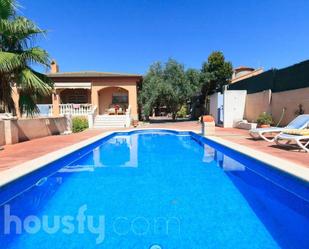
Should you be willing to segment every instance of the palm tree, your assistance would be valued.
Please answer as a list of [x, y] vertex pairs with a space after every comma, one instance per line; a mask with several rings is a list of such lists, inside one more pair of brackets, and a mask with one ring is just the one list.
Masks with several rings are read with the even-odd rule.
[[25, 113], [31, 115], [37, 112], [36, 104], [38, 99], [44, 96], [50, 95], [52, 90], [52, 81], [44, 74], [35, 71], [31, 66], [38, 65], [48, 68], [50, 64], [49, 56], [47, 52], [39, 47], [33, 46], [35, 38], [46, 33], [46, 31], [40, 29], [35, 23], [24, 17], [18, 16], [16, 12], [18, 6], [15, 0], [0, 0], [0, 111], [16, 113], [15, 106], [12, 97], [12, 87], [16, 86], [19, 93], [19, 105], [21, 113]]

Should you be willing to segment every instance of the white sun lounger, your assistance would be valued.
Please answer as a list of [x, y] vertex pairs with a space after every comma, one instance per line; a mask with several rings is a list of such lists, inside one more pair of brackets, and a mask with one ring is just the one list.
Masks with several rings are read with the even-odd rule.
[[[284, 146], [290, 146], [305, 150], [305, 151], [309, 153], [309, 135], [295, 135], [282, 133], [282, 134], [277, 135], [274, 140], [277, 145]], [[294, 142], [294, 144], [290, 143], [293, 142]], [[286, 141], [285, 143], [282, 141]]]
[[266, 136], [267, 134], [276, 133], [277, 135], [281, 133], [282, 131], [290, 129], [302, 129], [306, 128], [309, 124], [309, 114], [304, 114], [298, 116], [285, 127], [278, 127], [262, 128], [258, 128], [250, 130], [249, 133], [252, 137], [256, 139], [261, 138], [269, 142], [271, 142], [275, 141], [275, 136], [271, 138], [267, 138]]

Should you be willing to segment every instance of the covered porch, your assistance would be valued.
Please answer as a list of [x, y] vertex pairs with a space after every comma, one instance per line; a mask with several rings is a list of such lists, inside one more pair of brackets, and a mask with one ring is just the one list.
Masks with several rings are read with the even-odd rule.
[[98, 91], [98, 114], [101, 115], [125, 115], [129, 110], [129, 91], [121, 87], [112, 86], [110, 87], [106, 87]]
[[44, 116], [57, 116], [67, 114], [75, 116], [85, 116], [90, 114], [106, 116], [117, 116], [135, 114], [131, 112], [132, 110], [132, 105], [137, 115], [136, 93], [136, 89], [131, 89], [125, 86], [119, 86], [115, 85], [109, 86], [100, 86], [100, 88], [93, 87], [90, 82], [88, 83], [84, 82], [72, 83], [67, 82], [65, 83], [55, 83], [55, 89], [49, 101], [45, 101], [39, 104], [40, 113]]
[[75, 116], [80, 116], [87, 115], [93, 113], [94, 107], [91, 102], [91, 82], [82, 82], [74, 83], [66, 82], [64, 83], [55, 83], [55, 87], [54, 91], [52, 95], [51, 114], [54, 116], [69, 114]]

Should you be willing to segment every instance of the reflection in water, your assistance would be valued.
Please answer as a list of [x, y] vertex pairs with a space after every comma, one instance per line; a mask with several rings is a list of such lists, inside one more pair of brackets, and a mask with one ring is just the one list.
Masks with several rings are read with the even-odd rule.
[[243, 164], [236, 160], [224, 154], [220, 151], [216, 150], [212, 147], [206, 144], [204, 144], [204, 152], [202, 161], [206, 163], [211, 163], [212, 161], [216, 161], [217, 163], [223, 170], [228, 171], [243, 171], [245, 170], [245, 166]]
[[107, 141], [109, 143], [104, 143], [89, 153], [78, 159], [69, 165], [63, 168], [58, 172], [64, 173], [81, 172], [85, 171], [90, 172], [94, 171], [96, 168], [111, 167], [134, 168], [138, 167], [138, 135], [133, 135], [129, 136], [125, 135], [123, 136], [116, 136]]
[[[76, 153], [64, 162], [60, 161], [55, 167], [55, 171], [71, 162], [69, 166], [55, 173], [42, 172], [24, 180], [22, 188], [19, 181], [12, 185], [9, 192], [19, 193], [15, 198], [9, 198], [6, 191], [1, 199], [9, 199], [12, 214], [24, 219], [30, 215], [35, 215], [39, 217], [47, 216], [51, 218], [50, 227], [55, 224], [54, 217], [75, 216], [77, 209], [85, 204], [89, 205], [86, 215], [90, 215], [95, 219], [101, 214], [106, 216], [106, 236], [101, 248], [147, 248], [155, 242], [166, 248], [247, 248], [262, 248], [307, 248], [309, 235], [307, 231], [308, 223], [308, 202], [298, 194], [307, 193], [301, 189], [293, 188], [297, 192], [287, 191], [284, 186], [292, 187], [291, 182], [282, 181], [279, 174], [268, 174], [269, 170], [258, 161], [243, 157], [221, 146], [216, 149], [189, 136], [177, 136], [169, 134], [134, 134], [126, 136], [113, 136], [94, 149], [99, 143], [81, 153]], [[12, 234], [0, 237], [0, 245], [11, 248], [32, 248], [38, 245], [49, 245], [53, 248], [97, 248], [93, 234], [87, 231], [83, 234], [74, 234], [70, 237], [61, 231], [51, 235], [42, 231], [35, 235], [25, 233], [20, 236]], [[148, 222], [165, 216], [180, 218], [181, 236], [174, 236], [176, 230], [172, 227], [167, 237], [151, 233], [137, 237], [130, 233], [123, 235], [113, 234], [113, 225], [110, 221], [117, 217], [125, 217], [130, 221], [145, 218]], [[139, 222], [132, 228], [138, 230], [141, 226]], [[3, 223], [0, 218], [0, 231], [3, 231]], [[124, 247], [119, 247], [119, 241], [123, 241]], [[0, 207], [0, 217], [4, 208]], [[162, 224], [160, 231], [165, 230]]]
[[202, 161], [208, 163], [209, 163], [215, 160], [216, 152], [214, 148], [206, 144], [204, 144], [204, 153]]
[[66, 166], [60, 169], [58, 172], [63, 173], [82, 172], [84, 171], [91, 172], [95, 170], [95, 165], [74, 165], [72, 166]]
[[241, 163], [237, 161], [232, 158], [225, 155], [223, 155], [223, 159], [221, 167], [226, 171], [245, 171], [245, 166]]
[[[246, 163], [247, 167], [241, 162], [241, 158], [235, 153], [230, 157], [218, 149], [216, 150], [207, 144], [203, 144], [203, 162], [210, 164], [213, 162], [225, 171], [227, 178], [232, 181], [234, 185], [242, 195], [263, 224], [268, 230], [277, 243], [284, 248], [308, 248], [308, 232], [304, 229], [298, 229], [301, 227], [308, 227], [308, 219], [303, 217], [308, 217], [308, 204], [292, 192], [286, 190], [282, 182], [277, 180], [275, 175], [265, 173], [259, 163], [252, 160], [250, 164]], [[273, 178], [267, 178], [271, 176]]]

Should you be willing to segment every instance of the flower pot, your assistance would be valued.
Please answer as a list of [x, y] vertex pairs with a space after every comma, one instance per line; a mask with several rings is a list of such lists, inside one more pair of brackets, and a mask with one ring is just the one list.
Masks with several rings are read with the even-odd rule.
[[215, 133], [215, 124], [213, 116], [209, 115], [205, 115], [201, 117], [201, 122], [202, 126], [201, 124], [202, 132], [203, 136], [210, 135], [214, 135]]
[[202, 117], [202, 122], [214, 122], [214, 120], [213, 116], [209, 115], [205, 115], [203, 116]]
[[132, 125], [134, 126], [132, 127], [137, 127], [138, 126], [138, 122], [140, 121], [137, 120], [133, 120]]

